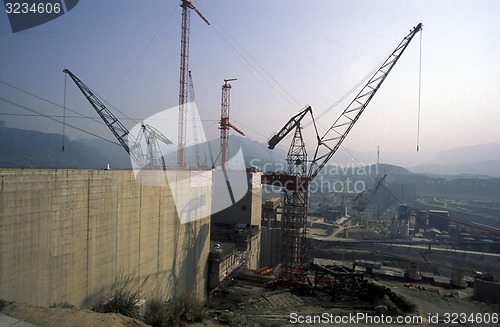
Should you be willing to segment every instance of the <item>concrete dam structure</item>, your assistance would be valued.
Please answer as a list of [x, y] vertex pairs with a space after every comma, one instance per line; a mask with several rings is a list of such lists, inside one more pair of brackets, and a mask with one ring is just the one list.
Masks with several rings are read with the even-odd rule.
[[[164, 299], [177, 295], [192, 292], [199, 298], [205, 298], [207, 286], [206, 277], [208, 270], [207, 261], [210, 248], [210, 225], [211, 181], [195, 185], [199, 175], [194, 177], [191, 171], [168, 171], [169, 179], [175, 178], [175, 183], [153, 186], [143, 180], [158, 178], [159, 171], [142, 171], [137, 177], [132, 170], [14, 169], [0, 169], [0, 298], [8, 300], [44, 306], [66, 302], [79, 307], [89, 307], [102, 297], [109, 296], [114, 286], [125, 284], [131, 290], [141, 289], [141, 296], [145, 298], [158, 297]], [[174, 193], [184, 203], [188, 203], [190, 222], [180, 223], [179, 201], [174, 199]], [[204, 201], [190, 201], [199, 197]]]

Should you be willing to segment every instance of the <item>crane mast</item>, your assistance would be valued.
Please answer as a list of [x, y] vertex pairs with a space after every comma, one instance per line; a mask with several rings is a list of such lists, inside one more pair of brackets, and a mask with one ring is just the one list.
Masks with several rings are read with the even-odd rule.
[[295, 128], [295, 133], [287, 155], [287, 164], [288, 168], [286, 173], [280, 172], [266, 174], [262, 178], [262, 183], [281, 186], [283, 191], [282, 244], [281, 277], [287, 280], [302, 280], [305, 276], [307, 212], [309, 184], [318, 174], [336, 152], [361, 115], [416, 33], [423, 29], [420, 22], [401, 42], [386, 60], [349, 105], [323, 136], [319, 135], [315, 124], [317, 143], [313, 158], [308, 165], [307, 155], [302, 135], [300, 123], [308, 111], [313, 115], [310, 106], [293, 117], [280, 131], [270, 139], [268, 145], [271, 150], [288, 134]]
[[179, 95], [179, 109], [178, 132], [178, 167], [186, 167], [185, 158], [186, 134], [187, 107], [188, 97], [189, 64], [189, 49], [190, 27], [190, 9], [194, 10], [206, 24], [211, 25], [208, 21], [194, 6], [190, 0], [182, 0], [181, 6], [182, 8], [181, 43], [180, 64]]
[[[196, 121], [193, 116], [192, 118], [193, 140], [195, 152], [195, 154], [196, 164], [198, 168], [200, 165], [200, 160], [199, 141], [197, 125], [197, 121]], [[192, 78], [191, 71], [189, 71], [188, 86], [189, 92], [189, 102], [191, 103], [191, 107], [195, 105], [195, 96], [193, 80]]]
[[228, 147], [229, 129], [231, 128], [243, 136], [245, 134], [240, 130], [230, 123], [229, 119], [230, 107], [230, 91], [233, 86], [228, 82], [238, 80], [235, 78], [231, 79], [225, 79], [222, 86], [221, 105], [221, 114], [220, 127], [221, 157], [221, 166], [224, 170], [227, 169], [228, 153]]
[[283, 279], [290, 280], [298, 280], [302, 279], [303, 272], [300, 267], [297, 269], [297, 265], [305, 262], [306, 246], [306, 224], [308, 197], [308, 179], [306, 178], [307, 168], [307, 154], [305, 144], [303, 140], [301, 122], [307, 114], [311, 115], [313, 124], [316, 130], [316, 125], [312, 116], [312, 108], [309, 106], [291, 118], [279, 132], [272, 136], [268, 143], [268, 148], [272, 149], [289, 134], [294, 130], [294, 135], [287, 156], [287, 171], [278, 173], [263, 175], [262, 182], [266, 184], [276, 184], [283, 187], [282, 242], [282, 269], [281, 274]]

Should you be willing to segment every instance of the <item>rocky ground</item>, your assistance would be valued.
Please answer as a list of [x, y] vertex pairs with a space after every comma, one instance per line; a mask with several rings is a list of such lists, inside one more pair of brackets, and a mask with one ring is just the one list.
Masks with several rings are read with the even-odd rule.
[[[384, 307], [388, 310], [385, 314], [394, 317], [421, 317], [421, 322], [406, 324], [368, 323], [364, 325], [393, 326], [414, 325], [451, 326], [446, 321], [446, 314], [465, 314], [468, 318], [472, 314], [492, 317], [500, 315], [500, 305], [477, 302], [472, 299], [472, 289], [451, 289], [439, 287], [422, 282], [418, 284], [395, 280], [370, 278], [367, 282], [369, 292], [362, 295], [353, 290], [337, 294], [334, 299], [327, 289], [314, 290], [310, 287], [300, 289], [280, 288], [275, 289], [266, 287], [270, 279], [259, 280], [247, 273], [235, 277], [220, 290], [218, 295], [211, 299], [210, 304], [212, 311], [218, 313], [218, 321], [236, 326], [293, 326], [299, 323], [294, 317], [300, 316], [304, 317], [319, 316], [325, 314], [329, 316], [345, 316], [361, 314], [374, 317], [381, 315], [377, 308]], [[303, 324], [318, 326], [357, 326], [361, 323], [330, 323], [326, 320], [319, 323]], [[479, 323], [475, 321], [459, 321], [459, 326], [497, 326], [498, 323]]]
[[[338, 294], [334, 300], [330, 294], [324, 290], [313, 291], [311, 287], [292, 289], [285, 287], [271, 288], [267, 286], [273, 277], [257, 276], [251, 271], [243, 271], [224, 286], [208, 301], [208, 310], [210, 317], [203, 322], [189, 325], [197, 327], [217, 327], [222, 325], [237, 326], [295, 326], [292, 314], [303, 317], [326, 314], [336, 316], [345, 316], [362, 313], [377, 316], [376, 306], [382, 305], [388, 308], [387, 315], [422, 316], [422, 324], [437, 326], [451, 326], [443, 321], [446, 314], [490, 314], [500, 314], [500, 305], [477, 302], [472, 299], [472, 289], [446, 289], [423, 283], [411, 283], [394, 280], [369, 280], [371, 289], [377, 291], [383, 290], [380, 296], [361, 299], [353, 294]], [[138, 320], [111, 313], [106, 314], [80, 309], [58, 308], [45, 308], [15, 303], [2, 308], [2, 313], [41, 327], [134, 327], [149, 326]], [[498, 324], [491, 323], [463, 322], [459, 326], [497, 326]], [[324, 323], [304, 325], [333, 326], [355, 326], [361, 324], [344, 323], [340, 324]], [[439, 323], [432, 323], [429, 318], [439, 315]], [[389, 325], [377, 323], [378, 327]], [[391, 324], [391, 326], [402, 326], [399, 324]]]

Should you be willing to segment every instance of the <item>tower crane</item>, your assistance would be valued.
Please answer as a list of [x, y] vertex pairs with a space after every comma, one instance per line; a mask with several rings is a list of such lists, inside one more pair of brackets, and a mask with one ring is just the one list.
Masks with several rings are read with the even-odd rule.
[[[157, 129], [150, 125], [146, 124], [141, 124], [141, 128], [136, 136], [132, 135], [129, 131], [118, 119], [81, 80], [68, 69], [62, 71], [71, 77], [71, 78], [116, 138], [121, 145], [134, 161], [139, 168], [151, 168], [162, 167], [165, 169], [165, 162], [160, 150], [159, 141], [167, 145], [173, 143]], [[145, 154], [140, 143], [146, 142], [146, 152]]]
[[[195, 155], [196, 163], [199, 168], [200, 165], [200, 157], [198, 133], [197, 125], [197, 121], [194, 119], [192, 119], [193, 137], [194, 143]], [[191, 103], [195, 103], [195, 97], [194, 86], [192, 78], [191, 71], [189, 71], [188, 87], [189, 91], [189, 102]]]
[[261, 183], [281, 186], [284, 194], [284, 199], [282, 219], [283, 242], [282, 244], [281, 277], [287, 280], [300, 280], [304, 278], [304, 273], [306, 254], [306, 235], [308, 192], [309, 183], [315, 178], [336, 152], [378, 90], [413, 38], [423, 28], [420, 22], [399, 44], [370, 79], [348, 106], [321, 137], [316, 129], [317, 143], [312, 160], [308, 161], [304, 142], [302, 136], [300, 121], [307, 113], [312, 111], [309, 107], [293, 117], [280, 131], [271, 138], [268, 145], [270, 149], [274, 148], [285, 136], [295, 129], [295, 133], [287, 155], [288, 172], [276, 172], [263, 175]]
[[190, 10], [194, 10], [201, 19], [208, 25], [211, 25], [208, 21], [196, 8], [192, 3], [191, 0], [182, 0], [181, 6], [182, 8], [181, 44], [180, 65], [179, 109], [178, 132], [178, 163], [179, 167], [185, 167], [186, 126], [187, 114], [186, 106], [188, 98], [189, 60], [189, 48], [190, 26]]
[[230, 105], [230, 91], [233, 86], [228, 82], [238, 80], [235, 78], [230, 79], [225, 79], [222, 86], [221, 107], [221, 113], [220, 128], [221, 132], [220, 136], [221, 146], [221, 166], [223, 169], [227, 169], [228, 151], [228, 147], [229, 129], [231, 128], [240, 134], [244, 136], [245, 134], [239, 129], [230, 123], [229, 119]]

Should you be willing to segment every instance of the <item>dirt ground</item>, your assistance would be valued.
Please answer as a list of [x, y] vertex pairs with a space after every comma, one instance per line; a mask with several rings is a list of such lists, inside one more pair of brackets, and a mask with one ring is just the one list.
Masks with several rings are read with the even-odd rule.
[[[2, 309], [2, 313], [20, 320], [26, 321], [39, 327], [138, 327], [149, 326], [138, 320], [118, 314], [110, 313], [98, 313], [90, 310], [78, 309], [40, 307], [23, 304], [14, 303]], [[221, 326], [216, 322], [208, 320], [201, 323], [191, 324], [190, 327], [216, 327]]]
[[[466, 314], [468, 317], [471, 314], [495, 314], [500, 315], [500, 304], [491, 304], [480, 302], [473, 300], [473, 289], [469, 287], [462, 289], [454, 289], [438, 287], [423, 283], [414, 284], [396, 281], [385, 280], [381, 282], [395, 292], [408, 299], [416, 305], [418, 315], [427, 318], [430, 316], [439, 316], [444, 318], [446, 314]], [[462, 326], [493, 326], [497, 324], [464, 323]]]
[[64, 308], [50, 308], [33, 306], [14, 303], [2, 309], [2, 313], [10, 316], [30, 323], [42, 327], [66, 327], [70, 326], [79, 327], [136, 327], [149, 326], [139, 320], [112, 313], [106, 314], [98, 313], [88, 310], [84, 310]]
[[[330, 315], [339, 316], [362, 313], [372, 316], [377, 316], [375, 307], [382, 305], [390, 309], [387, 315], [418, 316], [423, 317], [422, 324], [434, 326], [450, 326], [443, 321], [444, 314], [493, 314], [500, 315], [500, 305], [477, 302], [472, 299], [472, 288], [456, 289], [443, 288], [423, 282], [411, 283], [404, 281], [370, 277], [367, 282], [374, 291], [386, 290], [382, 293], [368, 299], [360, 294], [353, 296], [354, 290], [349, 294], [339, 292], [334, 297], [328, 291], [316, 290], [307, 286], [295, 291], [289, 287], [269, 288], [269, 283], [276, 279], [271, 276], [260, 276], [251, 271], [242, 271], [232, 278], [207, 301], [207, 309], [211, 317], [200, 323], [187, 325], [197, 327], [244, 326], [248, 327], [259, 326], [293, 326], [298, 324], [291, 321], [291, 313], [306, 316], [320, 315], [326, 313]], [[148, 326], [140, 321], [117, 314], [104, 314], [86, 310], [59, 308], [45, 308], [14, 303], [3, 308], [2, 313], [41, 327], [135, 327]], [[306, 326], [355, 326], [360, 325], [347, 323], [337, 324], [324, 323], [316, 324], [306, 324]], [[463, 326], [495, 326], [499, 324], [466, 323], [457, 324]], [[439, 315], [439, 323], [429, 323], [429, 317]], [[377, 323], [378, 327], [389, 325]], [[404, 326], [394, 323], [390, 326]]]

